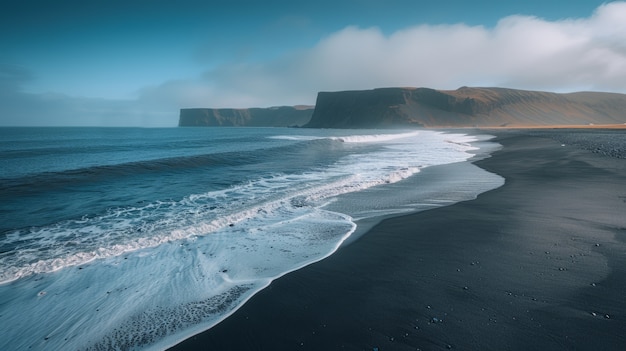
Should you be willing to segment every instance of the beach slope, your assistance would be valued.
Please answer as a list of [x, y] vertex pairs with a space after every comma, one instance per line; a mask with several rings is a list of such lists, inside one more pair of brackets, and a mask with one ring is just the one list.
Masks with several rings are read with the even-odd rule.
[[[507, 179], [504, 186], [482, 194], [475, 200], [386, 220], [352, 243], [328, 258], [278, 279], [219, 325], [176, 346], [173, 350], [477, 350], [622, 350], [626, 348], [626, 184], [626, 160], [599, 154], [557, 141], [556, 134], [565, 132], [496, 131], [497, 140], [504, 148], [476, 164]], [[615, 137], [624, 139], [624, 132], [616, 132]]]

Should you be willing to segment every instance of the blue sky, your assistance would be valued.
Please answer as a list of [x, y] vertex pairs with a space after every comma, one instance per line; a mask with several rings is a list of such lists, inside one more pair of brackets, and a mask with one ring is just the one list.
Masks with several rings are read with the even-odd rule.
[[626, 1], [482, 1], [448, 0], [436, 1], [406, 0], [266, 1], [40, 1], [23, 0], [4, 7], [0, 15], [0, 125], [169, 126], [177, 125], [178, 109], [186, 107], [261, 107], [279, 105], [314, 104], [317, 92], [390, 86], [410, 86], [453, 89], [463, 86], [494, 86], [563, 92], [589, 90], [626, 93]]

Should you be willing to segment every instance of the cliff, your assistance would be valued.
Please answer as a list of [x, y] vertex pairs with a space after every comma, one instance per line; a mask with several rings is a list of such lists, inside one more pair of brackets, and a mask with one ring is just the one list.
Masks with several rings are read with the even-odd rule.
[[202, 108], [188, 108], [180, 110], [179, 122], [179, 126], [185, 127], [192, 126], [241, 126], [264, 127], [280, 127], [301, 126], [308, 123], [313, 113], [313, 106], [279, 106], [281, 107], [236, 109], [228, 108], [224, 109]]
[[373, 128], [403, 126], [444, 127], [490, 127], [507, 126], [514, 127], [560, 125], [621, 124], [626, 123], [626, 95], [612, 93], [584, 92], [564, 94], [499, 88], [475, 88], [463, 87], [453, 91], [436, 90], [425, 88], [384, 88], [360, 91], [324, 92], [318, 94], [315, 111], [306, 127], [319, 128]]

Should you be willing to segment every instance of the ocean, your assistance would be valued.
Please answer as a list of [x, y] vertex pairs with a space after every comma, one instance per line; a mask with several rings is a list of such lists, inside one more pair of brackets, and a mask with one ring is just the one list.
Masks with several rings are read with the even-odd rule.
[[0, 128], [0, 350], [160, 350], [219, 323], [274, 279], [329, 256], [383, 218], [465, 201], [503, 184], [503, 179], [466, 162], [471, 158], [486, 157], [499, 146], [489, 141], [489, 136], [427, 130], [329, 130], [286, 128]]

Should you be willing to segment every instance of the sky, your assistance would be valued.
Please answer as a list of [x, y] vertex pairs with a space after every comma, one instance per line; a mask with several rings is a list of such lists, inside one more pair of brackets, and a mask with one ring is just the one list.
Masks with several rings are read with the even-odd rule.
[[559, 92], [598, 91], [626, 93], [626, 1], [470, 0], [335, 0], [297, 1], [101, 0], [85, 1], [68, 0], [46, 1], [22, 0], [4, 5], [0, 15], [0, 126], [113, 126], [172, 127], [177, 125], [179, 109], [192, 107], [235, 108], [314, 104], [318, 91], [354, 90], [398, 86], [453, 90], [463, 86], [501, 87]]

